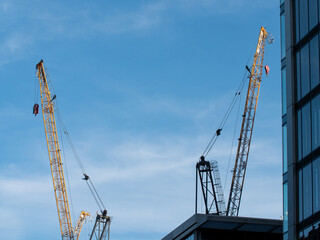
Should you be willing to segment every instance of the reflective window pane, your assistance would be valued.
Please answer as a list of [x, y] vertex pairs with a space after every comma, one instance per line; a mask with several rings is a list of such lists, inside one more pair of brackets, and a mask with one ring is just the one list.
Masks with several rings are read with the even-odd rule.
[[320, 157], [313, 162], [313, 213], [320, 211]]
[[318, 8], [317, 3], [318, 5], [317, 1], [318, 2], [317, 0], [309, 0], [309, 30], [310, 30], [317, 24], [318, 20]]
[[284, 58], [286, 54], [285, 43], [285, 14], [283, 14], [285, 13], [281, 14], [280, 18], [281, 34], [281, 59], [283, 59]]
[[301, 62], [300, 52], [297, 52], [296, 57], [296, 78], [297, 94], [296, 92], [297, 96], [297, 101], [301, 99], [301, 79], [300, 75], [301, 70], [301, 66], [300, 62]]
[[301, 51], [301, 97], [304, 97], [309, 91], [310, 93], [310, 86], [309, 67], [309, 44], [307, 44]]
[[300, 0], [299, 8], [300, 26], [300, 39], [304, 37], [308, 31], [308, 1], [306, 0]]
[[310, 42], [310, 69], [311, 85], [311, 89], [312, 89], [319, 84], [319, 45], [318, 34], [317, 36], [313, 38]]
[[314, 150], [320, 146], [320, 95], [318, 95], [318, 96], [313, 99], [312, 98], [311, 105], [312, 123], [312, 150]]
[[304, 219], [305, 219], [310, 216], [311, 216], [312, 212], [312, 181], [311, 168], [311, 164], [308, 164], [307, 166], [303, 168], [303, 215]]
[[282, 115], [285, 115], [287, 113], [287, 109], [286, 94], [286, 68], [283, 68], [281, 72], [282, 86]]
[[287, 125], [284, 125], [282, 128], [282, 138], [283, 154], [283, 173], [287, 172]]
[[310, 103], [308, 103], [302, 108], [301, 123], [301, 131], [302, 153], [302, 157], [306, 157], [311, 151], [311, 129], [310, 109]]
[[301, 141], [302, 143], [301, 125], [301, 111], [302, 113], [301, 108], [297, 113], [297, 128], [298, 126], [297, 130], [298, 146], [297, 152], [298, 154], [298, 160], [301, 160], [302, 158], [302, 146]]
[[295, 10], [295, 42], [298, 42], [300, 38], [300, 33], [299, 35], [300, 30], [299, 17], [299, 0], [295, 0], [295, 6], [294, 4]]
[[286, 182], [284, 185], [283, 183], [283, 232], [287, 232], [288, 230], [288, 186]]
[[299, 190], [299, 221], [300, 223], [303, 219], [303, 200], [302, 185], [302, 170], [300, 170], [298, 174]]

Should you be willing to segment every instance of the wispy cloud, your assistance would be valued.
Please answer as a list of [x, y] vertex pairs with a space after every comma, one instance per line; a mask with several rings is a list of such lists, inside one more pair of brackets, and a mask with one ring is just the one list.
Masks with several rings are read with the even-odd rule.
[[38, 196], [48, 196], [48, 193], [51, 193], [50, 189], [47, 187], [51, 185], [51, 181], [48, 176], [44, 178], [37, 177], [31, 180], [29, 175], [29, 179], [23, 178], [14, 178], [16, 179], [4, 178], [0, 179], [0, 191], [4, 194], [4, 198], [8, 198], [12, 200], [16, 198], [16, 203], [22, 200], [23, 198], [24, 204], [37, 203], [43, 199]]
[[165, 5], [161, 3], [152, 3], [154, 4], [149, 4], [141, 6], [140, 8], [132, 11], [124, 12], [120, 11], [115, 14], [112, 14], [108, 16], [103, 16], [97, 19], [90, 18], [91, 25], [92, 25], [94, 30], [107, 34], [118, 34], [128, 32], [143, 30], [152, 28], [161, 23], [161, 14], [165, 9]]
[[[2, 30], [5, 34], [1, 41], [1, 53], [8, 55], [20, 55], [27, 49], [42, 41], [91, 38], [97, 35], [109, 35], [131, 33], [137, 33], [147, 30], [152, 30], [157, 27], [174, 21], [174, 16], [172, 13], [176, 11], [181, 12], [187, 11], [195, 14], [199, 10], [204, 14], [228, 14], [236, 12], [249, 11], [253, 9], [260, 9], [272, 6], [274, 5], [273, 1], [267, 4], [262, 0], [257, 1], [241, 0], [243, 1], [229, 0], [225, 1], [219, 0], [204, 0], [200, 1], [192, 0], [176, 0], [172, 1], [164, 0], [159, 0], [152, 3], [143, 3], [131, 9], [113, 8], [112, 11], [102, 8], [98, 4], [91, 3], [84, 6], [80, 5], [76, 6], [70, 4], [58, 2], [52, 2], [47, 7], [37, 4], [28, 3], [34, 7], [30, 8], [25, 4], [20, 7], [18, 2], [9, 3], [5, 2], [0, 2], [0, 9], [7, 14], [0, 16], [1, 22], [6, 23], [8, 18], [11, 24], [6, 24]], [[12, 14], [20, 14], [16, 21], [12, 19]], [[23, 28], [15, 26], [20, 23], [24, 24]]]

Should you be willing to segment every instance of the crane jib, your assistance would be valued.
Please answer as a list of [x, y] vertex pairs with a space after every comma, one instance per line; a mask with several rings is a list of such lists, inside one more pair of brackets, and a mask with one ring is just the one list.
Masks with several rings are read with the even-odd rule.
[[54, 104], [55, 94], [51, 99], [51, 95], [48, 84], [48, 80], [46, 76], [43, 64], [43, 59], [36, 65], [37, 75], [39, 80], [40, 88], [41, 102], [43, 117], [48, 152], [50, 164], [57, 209], [61, 233], [62, 239], [65, 240], [77, 240], [81, 231], [82, 226], [85, 218], [90, 215], [88, 212], [82, 211], [78, 221], [75, 229], [73, 229], [72, 224], [69, 205], [64, 175], [60, 149], [59, 144], [56, 125], [54, 111]]
[[243, 187], [247, 164], [251, 140], [255, 117], [256, 109], [258, 101], [261, 79], [263, 68], [264, 51], [266, 42], [268, 35], [265, 29], [261, 27], [259, 38], [254, 58], [253, 64], [251, 70], [247, 68], [250, 73], [249, 79], [250, 77], [244, 112], [242, 122], [238, 146], [236, 157], [235, 164], [233, 171], [233, 176], [230, 190], [228, 203], [227, 210], [227, 215], [232, 216], [238, 216], [241, 198]]

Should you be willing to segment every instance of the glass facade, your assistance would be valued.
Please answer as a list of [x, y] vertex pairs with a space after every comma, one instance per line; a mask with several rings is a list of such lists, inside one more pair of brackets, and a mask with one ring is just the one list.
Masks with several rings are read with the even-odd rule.
[[[280, 2], [281, 57], [282, 116], [283, 162], [283, 235], [284, 239], [298, 239], [303, 237], [307, 239], [309, 233], [312, 229], [317, 228], [320, 221], [320, 74], [319, 70], [320, 60], [320, 38], [319, 34], [320, 30], [320, 0], [286, 0]], [[291, 135], [294, 139], [287, 139]], [[288, 37], [288, 41], [283, 40]]]
[[311, 109], [312, 133], [312, 150], [316, 150], [320, 145], [320, 95], [317, 95], [316, 97], [312, 99], [311, 104]]
[[[286, 82], [286, 72], [285, 59], [286, 55], [285, 38], [285, 13], [284, 8], [285, 0], [280, 0], [280, 13], [281, 47], [281, 59], [282, 63], [281, 76], [281, 84], [282, 106], [282, 113], [283, 119], [286, 119], [287, 109], [287, 104], [286, 97], [287, 93]], [[284, 181], [283, 186], [283, 239], [286, 240], [288, 239], [288, 183]], [[282, 157], [283, 165], [282, 163], [283, 169], [283, 175], [286, 177], [288, 168], [287, 167], [288, 160], [287, 157], [287, 125], [284, 120], [282, 128], [282, 139], [283, 153]]]
[[313, 213], [316, 213], [320, 211], [320, 158], [319, 158], [315, 160], [312, 165], [313, 169], [312, 174], [313, 178], [312, 183], [313, 181]]
[[286, 101], [286, 68], [283, 68], [281, 71], [281, 72], [282, 88], [281, 86], [282, 90], [282, 115], [285, 115], [287, 113], [286, 104], [287, 106]]
[[308, 102], [301, 108], [297, 112], [297, 133], [298, 145], [297, 149], [298, 155], [298, 159], [299, 161], [304, 158], [313, 151], [317, 150], [320, 146], [320, 94], [318, 94]]
[[283, 219], [283, 231], [284, 233], [288, 232], [288, 184], [286, 183], [284, 184], [283, 185], [283, 214], [284, 212]]
[[284, 12], [282, 15], [281, 13], [280, 19], [281, 35], [281, 58], [282, 60], [285, 56], [285, 17]]
[[308, 32], [314, 28], [319, 22], [319, 4], [318, 0], [294, 0], [294, 6], [295, 12], [294, 10], [295, 22], [295, 41], [297, 42], [306, 36]]
[[315, 88], [318, 84], [319, 86], [319, 39], [317, 34], [310, 42], [310, 83], [311, 90]]
[[285, 124], [282, 128], [282, 136], [283, 152], [283, 173], [286, 173], [287, 171], [287, 125]]
[[311, 216], [312, 212], [312, 187], [311, 168], [311, 164], [308, 164], [307, 166], [303, 168], [302, 173], [302, 202], [303, 209], [302, 213], [303, 213], [302, 219], [305, 219]]

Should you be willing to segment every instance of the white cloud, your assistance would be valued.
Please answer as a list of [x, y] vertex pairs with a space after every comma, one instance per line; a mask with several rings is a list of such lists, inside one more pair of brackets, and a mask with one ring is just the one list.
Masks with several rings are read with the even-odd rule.
[[[111, 132], [106, 137], [104, 130], [98, 129], [90, 129], [90, 136], [86, 136], [85, 140], [76, 139], [75, 144], [87, 170], [93, 181], [111, 216], [113, 216], [112, 231], [119, 231], [126, 229], [132, 231], [154, 231], [167, 233], [180, 224], [193, 214], [194, 207], [195, 166], [200, 150], [204, 149], [204, 141], [209, 137], [202, 133], [195, 136], [166, 135], [150, 136], [144, 134], [132, 135], [128, 133], [115, 141]], [[37, 209], [32, 218], [42, 222], [48, 222], [53, 230], [58, 221], [55, 215], [55, 204], [50, 174], [47, 170], [48, 175], [34, 176], [35, 172], [28, 172], [23, 175], [19, 174], [15, 177], [6, 178], [5, 171], [0, 181], [0, 190], [6, 197], [6, 201], [18, 206], [12, 214], [16, 214], [26, 206], [31, 209]], [[257, 164], [254, 169], [249, 169], [245, 185], [245, 190], [242, 201], [241, 214], [247, 216], [276, 218], [281, 215], [281, 193], [273, 185], [278, 184], [281, 189], [281, 178], [279, 183], [271, 177], [269, 182], [265, 180], [273, 169], [278, 167], [275, 162], [264, 162], [263, 157], [254, 160], [251, 155], [250, 161], [257, 161], [262, 164]], [[84, 183], [81, 179], [80, 171], [74, 160], [69, 159], [71, 154], [67, 151], [69, 177], [71, 186], [76, 218], [81, 209], [88, 210], [93, 216], [97, 208]], [[229, 156], [230, 143], [226, 141], [214, 151], [221, 165], [227, 164], [221, 161]], [[260, 156], [255, 151], [263, 152], [265, 149], [259, 140], [256, 147], [251, 148], [253, 155]], [[48, 219], [39, 210], [46, 208], [52, 218]], [[42, 156], [47, 155], [45, 146], [37, 151]], [[268, 151], [277, 155], [277, 150], [271, 145]], [[274, 210], [266, 212], [262, 206], [270, 206]], [[37, 226], [29, 226], [30, 230], [36, 231]], [[261, 170], [265, 177], [261, 178]], [[16, 164], [13, 168], [20, 168]], [[15, 172], [22, 173], [22, 169]], [[221, 178], [225, 174], [221, 172]], [[221, 169], [227, 168], [223, 165]]]
[[34, 179], [18, 178], [14, 179], [6, 178], [0, 178], [0, 191], [4, 194], [4, 198], [9, 199], [13, 200], [14, 202], [18, 202], [23, 201], [25, 205], [32, 203], [36, 203], [44, 200], [38, 196], [48, 196], [49, 193], [51, 193], [48, 186], [51, 186], [51, 182], [48, 175], [48, 177], [35, 177]]
[[[134, 33], [134, 34], [153, 30], [162, 25], [166, 25], [173, 21], [175, 17], [174, 12], [182, 12], [194, 15], [200, 14], [227, 14], [246, 11], [253, 11], [264, 8], [273, 7], [275, 3], [272, 1], [267, 4], [261, 0], [252, 2], [248, 0], [239, 1], [231, 0], [224, 1], [220, 0], [202, 0], [198, 1], [192, 0], [176, 0], [172, 1], [164, 0], [160, 0], [150, 3], [144, 3], [129, 9], [115, 9], [111, 10], [105, 9], [97, 4], [92, 3], [85, 5], [74, 6], [59, 2], [53, 2], [45, 7], [41, 5], [30, 2], [27, 4], [0, 2], [0, 11], [7, 13], [0, 18], [5, 23], [3, 30], [4, 36], [0, 42], [1, 46], [0, 51], [3, 57], [0, 58], [0, 65], [17, 60], [31, 52], [31, 48], [43, 41], [74, 39], [83, 39], [95, 37], [97, 35], [108, 35]], [[12, 18], [12, 14], [19, 15], [19, 18]]]

